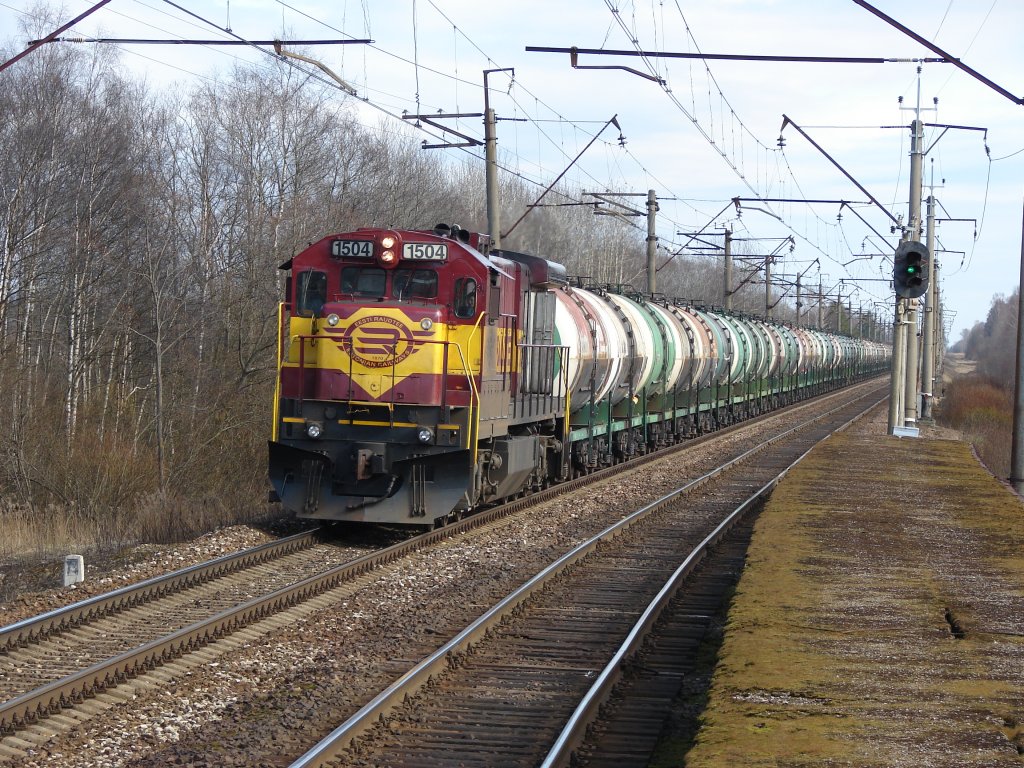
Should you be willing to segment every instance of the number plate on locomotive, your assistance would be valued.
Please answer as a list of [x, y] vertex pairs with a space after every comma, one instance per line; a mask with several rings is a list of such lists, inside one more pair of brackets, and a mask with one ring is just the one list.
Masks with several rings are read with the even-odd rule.
[[355, 258], [372, 258], [373, 252], [373, 245], [372, 241], [366, 240], [335, 240], [331, 242], [331, 256], [338, 258], [352, 257]]
[[448, 248], [447, 244], [439, 243], [406, 243], [403, 247], [403, 259], [410, 260], [439, 261], [448, 259]]

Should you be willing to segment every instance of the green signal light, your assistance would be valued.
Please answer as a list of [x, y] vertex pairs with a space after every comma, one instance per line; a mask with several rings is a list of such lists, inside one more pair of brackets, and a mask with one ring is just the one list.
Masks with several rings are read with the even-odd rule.
[[914, 274], [918, 271], [917, 267], [912, 266], [908, 266], [906, 269], [906, 273], [909, 274]]

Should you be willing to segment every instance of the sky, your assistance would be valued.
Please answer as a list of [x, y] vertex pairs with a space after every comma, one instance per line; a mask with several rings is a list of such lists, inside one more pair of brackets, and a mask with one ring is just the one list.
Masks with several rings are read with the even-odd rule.
[[[892, 217], [908, 223], [910, 126], [919, 103], [925, 128], [924, 197], [934, 193], [942, 296], [950, 342], [986, 315], [994, 294], [1009, 294], [1019, 284], [1024, 194], [1024, 108], [949, 63], [913, 62], [938, 56], [851, 0], [180, 0], [113, 0], [73, 28], [84, 37], [183, 39], [369, 39], [374, 42], [302, 48], [354, 88], [356, 97], [336, 91], [360, 121], [435, 143], [452, 138], [429, 126], [418, 129], [400, 115], [482, 112], [484, 69], [515, 69], [488, 75], [490, 103], [498, 117], [499, 164], [541, 190], [565, 171], [564, 181], [581, 192], [657, 192], [659, 266], [693, 243], [685, 233], [732, 230], [738, 249], [754, 255], [778, 250], [773, 274], [838, 291], [858, 307], [892, 318], [891, 256], [898, 239]], [[1024, 4], [1016, 0], [878, 0], [871, 4], [1017, 97], [1024, 97]], [[242, 62], [269, 64], [267, 51], [244, 47], [118, 44], [124, 66], [144, 77], [156, 91], [194, 86]], [[567, 53], [527, 52], [526, 46], [685, 53], [899, 59], [884, 63], [795, 63], [653, 58], [580, 54], [578, 64], [616, 69], [572, 69]], [[0, 0], [0, 38], [11, 45], [20, 25], [38, 11], [35, 3]], [[426, 150], [449, 162], [482, 167], [483, 150], [475, 148]], [[93, 7], [94, 0], [66, 0], [56, 13], [62, 23]], [[468, 136], [483, 138], [480, 117], [440, 121]], [[826, 152], [876, 200], [877, 206], [825, 156]], [[487, 222], [458, 222], [485, 230]], [[620, 200], [637, 207], [642, 197]]]

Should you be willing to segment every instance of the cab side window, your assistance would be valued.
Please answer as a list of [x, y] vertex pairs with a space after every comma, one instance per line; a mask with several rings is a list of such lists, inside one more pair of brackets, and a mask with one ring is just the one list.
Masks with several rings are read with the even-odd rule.
[[455, 283], [455, 299], [453, 308], [455, 311], [455, 317], [473, 317], [476, 313], [476, 280], [470, 277], [460, 277]]
[[313, 270], [303, 271], [298, 275], [296, 300], [297, 314], [304, 317], [311, 317], [319, 315], [327, 298], [327, 276], [324, 272]]

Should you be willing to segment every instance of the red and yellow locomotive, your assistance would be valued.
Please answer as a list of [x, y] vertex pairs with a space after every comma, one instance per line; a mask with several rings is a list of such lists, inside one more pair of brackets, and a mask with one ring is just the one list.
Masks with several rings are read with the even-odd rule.
[[430, 231], [362, 229], [321, 239], [283, 266], [292, 270], [280, 319], [279, 370], [274, 432], [270, 447], [270, 479], [283, 505], [308, 518], [431, 525], [457, 516], [481, 502], [506, 496], [528, 486], [538, 487], [564, 475], [565, 383], [556, 380], [559, 348], [553, 345], [554, 305], [549, 283], [566, 280], [564, 269], [539, 258], [515, 254], [489, 255], [489, 237], [441, 225]]

